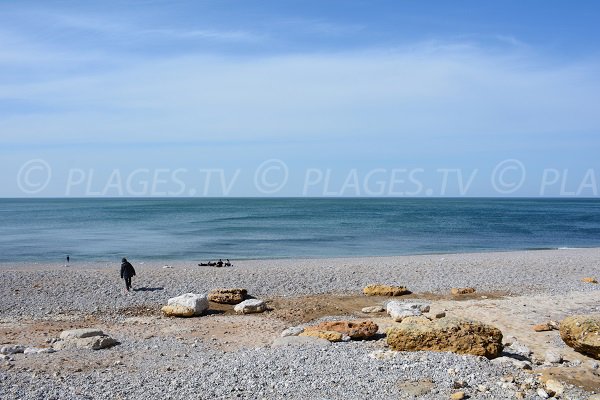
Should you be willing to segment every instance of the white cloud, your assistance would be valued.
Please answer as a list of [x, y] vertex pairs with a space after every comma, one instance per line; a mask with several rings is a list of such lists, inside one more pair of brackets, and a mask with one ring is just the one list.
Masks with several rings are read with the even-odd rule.
[[597, 63], [593, 61], [563, 65], [522, 52], [500, 54], [488, 53], [471, 45], [430, 43], [422, 43], [389, 51], [360, 51], [343, 53], [286, 55], [240, 59], [199, 55], [167, 58], [158, 61], [130, 60], [112, 72], [94, 73], [48, 80], [42, 83], [20, 83], [0, 85], [0, 98], [17, 98], [51, 107], [51, 111], [24, 115], [5, 115], [0, 122], [0, 131], [5, 141], [21, 143], [99, 141], [122, 142], [256, 139], [375, 138], [425, 141], [451, 135], [463, 140], [500, 135], [506, 137], [522, 135], [522, 141], [550, 134], [589, 131], [600, 128], [600, 118], [595, 110], [600, 86]]

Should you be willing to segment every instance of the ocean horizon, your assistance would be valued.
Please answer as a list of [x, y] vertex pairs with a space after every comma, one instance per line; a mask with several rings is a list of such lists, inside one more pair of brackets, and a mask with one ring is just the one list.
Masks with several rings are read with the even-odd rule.
[[63, 262], [68, 254], [72, 261], [106, 261], [125, 256], [140, 260], [184, 260], [203, 261], [219, 259], [325, 258], [382, 256], [571, 248], [600, 247], [600, 199], [528, 198], [249, 198], [88, 198], [0, 199], [0, 262]]

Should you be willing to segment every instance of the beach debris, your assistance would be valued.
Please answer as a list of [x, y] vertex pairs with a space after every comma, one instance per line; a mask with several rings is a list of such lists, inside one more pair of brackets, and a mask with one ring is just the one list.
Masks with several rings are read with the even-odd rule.
[[444, 311], [438, 311], [440, 312], [436, 312], [434, 315], [435, 318], [438, 319], [446, 317], [446, 312]]
[[547, 363], [554, 364], [562, 363], [563, 359], [562, 355], [558, 352], [553, 350], [549, 350], [545, 352], [545, 357], [544, 361]]
[[462, 354], [467, 354], [486, 357], [491, 359], [499, 356], [502, 351], [502, 332], [495, 327], [481, 322], [464, 319], [452, 318], [444, 318], [426, 323], [403, 323], [387, 330], [387, 343], [393, 350], [400, 351], [447, 351]]
[[302, 327], [291, 327], [286, 329], [281, 333], [281, 337], [293, 336], [297, 336], [301, 334], [304, 330], [304, 328]]
[[166, 269], [172, 269], [173, 267], [169, 265], [165, 265], [161, 268]]
[[271, 347], [273, 348], [292, 347], [301, 347], [305, 346], [317, 348], [324, 348], [330, 346], [331, 342], [327, 340], [319, 338], [308, 336], [287, 336], [275, 339]]
[[463, 288], [452, 288], [451, 290], [451, 294], [456, 296], [457, 295], [462, 295], [471, 294], [476, 292], [476, 289], [471, 287], [465, 287]]
[[348, 337], [353, 340], [359, 340], [368, 339], [374, 336], [379, 329], [377, 324], [370, 320], [364, 321], [349, 321], [345, 320], [341, 321], [323, 322], [317, 325], [305, 327], [303, 334], [313, 331], [324, 331], [328, 332], [332, 331], [340, 333], [340, 334]]
[[266, 304], [263, 300], [255, 299], [249, 299], [243, 301], [235, 306], [234, 309], [235, 312], [240, 314], [261, 313], [267, 310]]
[[93, 328], [83, 328], [81, 329], [76, 329], [63, 331], [60, 335], [61, 340], [55, 343], [53, 347], [56, 349], [74, 349], [72, 348], [99, 350], [110, 347], [119, 343], [116, 340], [106, 334], [101, 330]]
[[585, 283], [587, 283], [598, 284], [598, 280], [594, 277], [584, 277], [581, 281]]
[[395, 286], [376, 284], [372, 284], [367, 286], [363, 289], [363, 293], [368, 296], [399, 296], [406, 295], [411, 293], [406, 287], [402, 286]]
[[327, 340], [331, 342], [340, 342], [344, 339], [342, 333], [334, 331], [326, 330], [322, 330], [312, 329], [310, 330], [306, 329], [298, 336], [306, 336], [319, 338]]
[[386, 311], [384, 307], [380, 305], [376, 305], [376, 306], [365, 307], [360, 310], [364, 313], [378, 313]]
[[182, 295], [169, 299], [167, 305], [161, 308], [161, 310], [165, 316], [172, 317], [192, 317], [201, 315], [209, 306], [208, 300], [206, 294], [201, 294], [187, 293]]
[[213, 290], [208, 293], [208, 300], [214, 302], [222, 304], [236, 304], [240, 303], [244, 300], [247, 295], [247, 290], [240, 288], [219, 288]]
[[596, 359], [600, 359], [600, 314], [594, 314], [590, 315], [576, 315], [565, 318], [560, 324], [560, 336], [565, 343], [576, 351]]
[[395, 301], [389, 301], [386, 306], [386, 310], [389, 315], [393, 320], [397, 322], [401, 322], [404, 318], [412, 316], [420, 316], [424, 312], [429, 312], [430, 308], [429, 304], [422, 303], [418, 303]]

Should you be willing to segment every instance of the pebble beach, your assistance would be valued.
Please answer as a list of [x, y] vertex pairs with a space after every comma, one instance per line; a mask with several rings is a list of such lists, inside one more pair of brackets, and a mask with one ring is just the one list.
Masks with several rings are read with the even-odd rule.
[[[548, 320], [559, 321], [572, 314], [600, 313], [600, 286], [581, 279], [600, 275], [600, 248], [533, 251], [360, 258], [259, 260], [233, 261], [233, 266], [221, 268], [197, 266], [201, 260], [169, 262], [137, 261], [134, 254], [129, 257], [136, 270], [132, 292], [126, 292], [119, 276], [119, 262], [81, 262], [72, 259], [70, 265], [37, 263], [4, 263], [0, 268], [0, 345], [40, 349], [52, 347], [62, 331], [77, 328], [98, 328], [116, 340], [118, 345], [99, 350], [62, 349], [52, 353], [11, 354], [0, 361], [0, 398], [21, 399], [171, 398], [322, 399], [395, 398], [443, 399], [460, 397], [478, 399], [544, 398], [544, 393], [562, 398], [591, 399], [600, 389], [598, 365], [595, 359], [574, 351], [562, 342], [558, 331], [535, 332], [530, 327]], [[374, 283], [405, 286], [413, 293], [401, 300], [427, 301], [432, 312], [481, 321], [501, 329], [506, 350], [519, 345], [529, 349], [521, 359], [527, 366], [510, 361], [510, 350], [500, 361], [471, 355], [429, 351], [392, 351], [386, 342], [385, 328], [394, 324], [385, 313], [364, 314], [361, 307], [385, 305], [389, 298], [363, 296], [363, 287]], [[265, 300], [269, 310], [259, 314], [237, 315], [231, 306], [212, 303], [202, 316], [190, 318], [167, 318], [159, 312], [168, 299], [186, 293], [206, 293], [217, 288], [244, 288], [252, 298]], [[330, 343], [321, 339], [295, 345], [274, 346], [285, 328], [348, 319], [373, 321], [379, 325], [378, 334], [369, 340]], [[460, 298], [449, 295], [452, 288], [473, 287], [476, 293]], [[548, 375], [562, 385], [560, 395], [545, 387]], [[545, 359], [548, 352], [560, 353], [562, 361], [553, 363]]]

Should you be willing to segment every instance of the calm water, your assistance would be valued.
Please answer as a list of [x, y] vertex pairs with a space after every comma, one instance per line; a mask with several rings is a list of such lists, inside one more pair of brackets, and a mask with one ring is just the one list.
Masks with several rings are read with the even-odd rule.
[[270, 199], [0, 199], [0, 261], [63, 260], [67, 253], [74, 260], [113, 260], [125, 255], [135, 259], [174, 259], [205, 260], [213, 258], [241, 259], [245, 258], [316, 257], [384, 255], [571, 247], [600, 247], [600, 200], [593, 199]]

